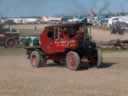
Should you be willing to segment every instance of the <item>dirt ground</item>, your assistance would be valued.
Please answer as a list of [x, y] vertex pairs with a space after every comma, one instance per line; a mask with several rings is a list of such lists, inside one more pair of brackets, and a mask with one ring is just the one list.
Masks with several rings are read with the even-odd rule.
[[122, 34], [123, 35], [115, 34], [111, 34], [110, 30], [105, 30], [97, 28], [92, 28], [91, 33], [93, 40], [97, 41], [98, 42], [106, 42], [107, 41], [120, 39], [121, 40], [128, 40], [128, 33]]
[[128, 75], [127, 77], [128, 71], [128, 51], [115, 51], [117, 52], [107, 51], [103, 52], [103, 56], [104, 62], [102, 66], [102, 68], [98, 69], [94, 67], [88, 69], [84, 68], [78, 71], [72, 71], [63, 66], [59, 66], [55, 64], [47, 64], [49, 65], [38, 69], [34, 68], [32, 68], [25, 56], [25, 51], [22, 49], [0, 49], [0, 96], [128, 96]]

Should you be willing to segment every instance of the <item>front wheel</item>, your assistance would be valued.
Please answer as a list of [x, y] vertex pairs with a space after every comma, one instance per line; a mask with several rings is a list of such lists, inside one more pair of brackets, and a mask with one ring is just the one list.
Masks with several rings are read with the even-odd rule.
[[78, 53], [73, 51], [69, 51], [66, 56], [66, 63], [68, 68], [72, 70], [78, 70], [80, 66], [80, 57]]
[[30, 58], [30, 62], [32, 66], [37, 68], [43, 66], [46, 62], [46, 60], [42, 57], [44, 56], [41, 56], [39, 51], [33, 51], [32, 53], [31, 51]]

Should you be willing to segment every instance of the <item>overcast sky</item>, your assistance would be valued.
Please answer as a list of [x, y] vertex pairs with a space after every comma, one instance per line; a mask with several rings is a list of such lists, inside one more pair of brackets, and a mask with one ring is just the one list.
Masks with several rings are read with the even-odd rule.
[[18, 16], [40, 16], [45, 15], [49, 16], [60, 15], [83, 15], [88, 14], [91, 9], [92, 9], [98, 13], [111, 12], [119, 12], [123, 11], [128, 12], [128, 0], [0, 0], [0, 16], [9, 16], [13, 17]]

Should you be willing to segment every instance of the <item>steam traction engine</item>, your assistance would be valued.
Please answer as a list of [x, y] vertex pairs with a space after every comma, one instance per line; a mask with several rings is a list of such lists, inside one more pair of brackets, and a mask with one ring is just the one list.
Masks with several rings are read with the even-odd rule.
[[96, 46], [96, 43], [91, 40], [91, 37], [89, 31], [88, 33], [89, 24], [88, 24], [85, 22], [81, 23], [69, 24], [64, 24], [51, 26], [45, 27], [44, 31], [41, 33], [40, 37], [40, 41], [35, 40], [34, 42], [33, 40], [33, 46], [27, 46], [25, 47], [27, 51], [28, 59], [29, 59], [32, 66], [35, 67], [40, 67], [44, 65], [48, 59], [51, 59], [57, 63], [61, 63], [66, 64], [69, 69], [74, 70], [78, 70], [82, 64], [90, 64], [95, 65], [98, 67], [100, 66], [102, 62], [102, 58], [100, 49]]
[[0, 46], [4, 46], [6, 48], [13, 48], [17, 47], [19, 39], [19, 33], [15, 31], [17, 30], [14, 29], [4, 28], [3, 25], [0, 25]]

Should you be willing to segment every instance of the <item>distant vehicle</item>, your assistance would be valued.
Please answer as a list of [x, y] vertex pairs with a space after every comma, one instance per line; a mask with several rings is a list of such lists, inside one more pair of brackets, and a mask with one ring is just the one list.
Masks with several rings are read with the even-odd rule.
[[19, 39], [19, 33], [14, 29], [7, 28], [3, 28], [3, 25], [0, 25], [0, 46], [2, 46], [6, 48], [13, 48], [17, 47]]
[[29, 46], [34, 46], [35, 42], [34, 44], [35, 40], [38, 40], [39, 41], [38, 44], [39, 46], [40, 42], [40, 40], [39, 42], [40, 38], [39, 36], [27, 36], [25, 37], [20, 37], [20, 41], [19, 39], [20, 43], [20, 45], [27, 47], [27, 46], [31, 47]]
[[128, 24], [128, 16], [116, 16], [118, 17], [114, 17], [108, 18], [108, 26], [110, 27], [117, 22], [120, 22]]
[[118, 22], [120, 21], [117, 22], [113, 24], [112, 23], [111, 30], [112, 28], [112, 33], [117, 34], [123, 34], [127, 32], [128, 30], [128, 23], [124, 22]]
[[119, 18], [119, 22], [123, 22], [128, 24], [128, 16], [123, 16]]
[[41, 22], [50, 23], [54, 23], [61, 22], [62, 21], [62, 17], [49, 16], [43, 16], [42, 18], [41, 16], [41, 20], [40, 18]]
[[82, 21], [81, 19], [77, 18], [72, 18], [74, 19], [69, 19], [68, 22], [74, 23], [78, 23]]
[[119, 21], [119, 17], [110, 17], [112, 18], [108, 18], [108, 26], [111, 27], [112, 25], [113, 24]]
[[73, 70], [77, 70], [80, 68], [81, 64], [88, 64], [93, 65], [99, 67], [102, 63], [102, 57], [100, 48], [98, 47], [94, 41], [92, 41], [91, 36], [91, 35], [88, 29], [90, 25], [85, 21], [81, 23], [65, 24], [64, 24], [49, 26], [45, 27], [44, 31], [41, 33], [40, 40], [37, 39], [33, 41], [33, 46], [26, 46], [25, 49], [31, 64], [34, 67], [40, 67], [44, 65], [48, 59], [55, 61], [55, 63], [64, 64], [66, 64], [69, 69]]

